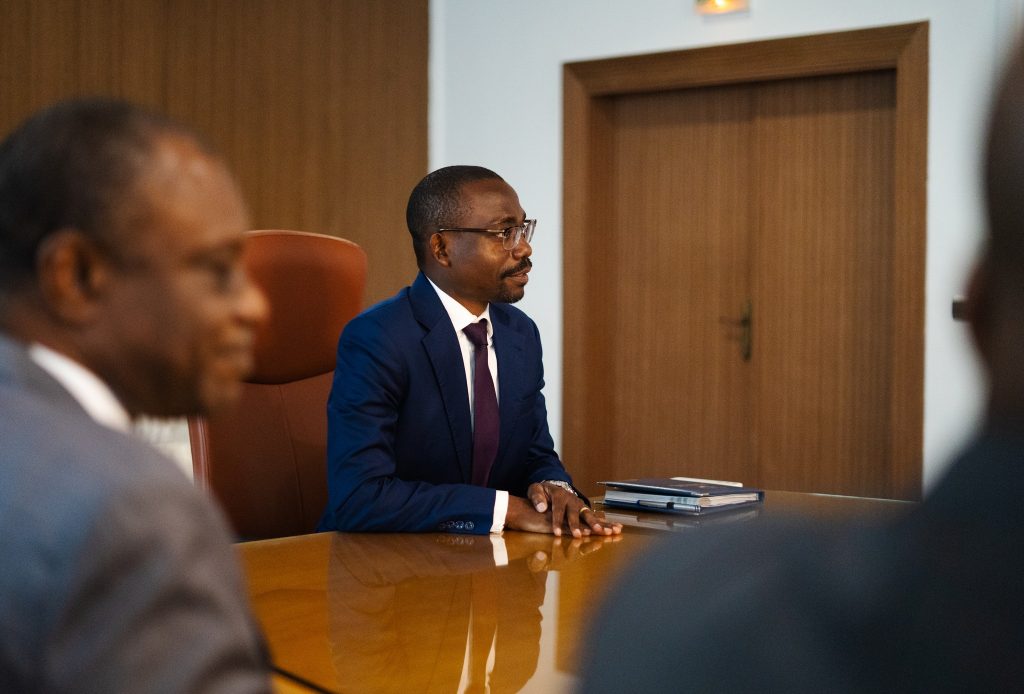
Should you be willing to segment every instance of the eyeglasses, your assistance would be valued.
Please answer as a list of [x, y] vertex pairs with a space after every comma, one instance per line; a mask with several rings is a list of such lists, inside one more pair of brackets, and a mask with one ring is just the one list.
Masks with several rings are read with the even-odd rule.
[[532, 240], [536, 224], [536, 219], [526, 219], [523, 224], [511, 226], [500, 229], [472, 228], [439, 228], [438, 232], [472, 232], [493, 234], [499, 236], [502, 240], [502, 245], [505, 250], [514, 250], [523, 238], [529, 244]]

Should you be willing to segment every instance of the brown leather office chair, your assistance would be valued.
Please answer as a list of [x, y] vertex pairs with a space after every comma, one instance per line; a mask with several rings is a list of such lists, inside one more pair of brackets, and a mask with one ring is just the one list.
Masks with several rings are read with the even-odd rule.
[[246, 239], [244, 262], [253, 282], [265, 292], [270, 308], [270, 317], [255, 338], [255, 370], [243, 385], [240, 401], [230, 411], [207, 418], [189, 418], [189, 430], [196, 485], [212, 491], [225, 510], [239, 539], [251, 540], [313, 532], [326, 503], [326, 404], [335, 364], [337, 342], [343, 326], [361, 309], [368, 267], [364, 250], [350, 241], [317, 234], [279, 230], [250, 232]]

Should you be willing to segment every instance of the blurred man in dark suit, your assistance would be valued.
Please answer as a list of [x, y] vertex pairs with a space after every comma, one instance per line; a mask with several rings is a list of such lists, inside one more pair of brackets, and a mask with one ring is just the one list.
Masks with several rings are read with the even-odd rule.
[[83, 100], [61, 103], [30, 118], [0, 144], [0, 563], [0, 692], [268, 692], [266, 654], [244, 598], [245, 593], [223, 518], [172, 462], [130, 435], [129, 420], [137, 414], [178, 415], [208, 412], [233, 399], [250, 364], [252, 334], [266, 312], [264, 299], [246, 278], [239, 261], [247, 214], [235, 182], [221, 161], [185, 127], [115, 100]]
[[673, 537], [640, 559], [604, 606], [583, 665], [583, 692], [684, 690], [689, 691], [856, 692], [865, 691], [1019, 691], [1024, 685], [1024, 500], [1024, 194], [1024, 52], [1014, 55], [999, 91], [989, 131], [986, 172], [990, 235], [969, 289], [971, 328], [991, 380], [984, 426], [923, 504], [894, 524], [871, 526], [867, 523], [825, 529], [797, 521], [776, 521], [731, 532]]

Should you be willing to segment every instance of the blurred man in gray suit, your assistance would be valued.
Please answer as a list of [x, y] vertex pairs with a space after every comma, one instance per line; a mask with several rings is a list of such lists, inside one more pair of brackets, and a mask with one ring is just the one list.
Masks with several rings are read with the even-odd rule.
[[130, 435], [130, 418], [142, 413], [167, 416], [207, 412], [233, 399], [250, 362], [253, 331], [266, 314], [265, 300], [246, 278], [239, 260], [248, 216], [235, 183], [222, 162], [192, 132], [164, 118], [116, 101], [86, 100], [61, 103], [28, 119], [0, 147], [0, 692], [252, 692], [269, 690], [265, 650], [246, 603], [245, 592], [223, 518], [170, 461]]
[[595, 647], [584, 653], [582, 692], [645, 691], [742, 692], [1010, 692], [1024, 687], [1024, 338], [1024, 55], [1018, 51], [1003, 78], [990, 127], [986, 163], [986, 181], [990, 236], [969, 290], [971, 328], [991, 381], [983, 428], [924, 502], [897, 522], [871, 527], [865, 522], [827, 529], [813, 523], [776, 521], [729, 532], [672, 538], [635, 562], [636, 569], [622, 579], [596, 624]]

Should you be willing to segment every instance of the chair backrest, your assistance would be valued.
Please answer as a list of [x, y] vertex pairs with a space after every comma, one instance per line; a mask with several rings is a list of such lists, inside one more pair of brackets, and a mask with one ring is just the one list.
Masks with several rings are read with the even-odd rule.
[[335, 363], [337, 343], [343, 326], [361, 309], [366, 281], [367, 264], [365, 252], [353, 242], [333, 237], [294, 231], [267, 230], [248, 233], [243, 260], [251, 279], [266, 294], [271, 316], [255, 338], [255, 370], [243, 386], [239, 402], [228, 411], [206, 418], [189, 418], [189, 430], [196, 483], [216, 495], [240, 539], [261, 539], [313, 532], [326, 503], [326, 404]]

